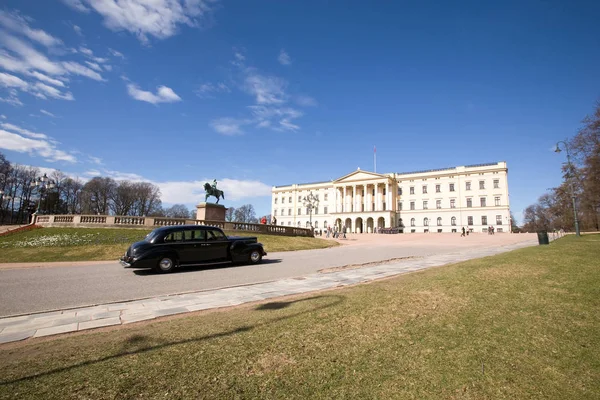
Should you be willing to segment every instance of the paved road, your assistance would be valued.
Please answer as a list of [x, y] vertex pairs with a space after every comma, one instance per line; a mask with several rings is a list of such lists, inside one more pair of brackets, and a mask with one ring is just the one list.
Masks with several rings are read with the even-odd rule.
[[328, 249], [292, 252], [270, 253], [259, 266], [237, 266], [202, 268], [186, 268], [174, 273], [164, 275], [145, 270], [125, 269], [116, 262], [89, 265], [84, 262], [78, 265], [55, 267], [6, 268], [6, 264], [0, 268], [0, 317], [145, 298], [263, 282], [308, 275], [325, 268], [378, 261], [411, 256], [415, 257], [454, 253], [470, 249], [494, 248], [533, 240], [531, 235], [506, 235], [492, 236], [483, 235], [460, 239], [456, 236], [414, 235], [366, 235], [355, 240], [347, 240], [345, 245]]

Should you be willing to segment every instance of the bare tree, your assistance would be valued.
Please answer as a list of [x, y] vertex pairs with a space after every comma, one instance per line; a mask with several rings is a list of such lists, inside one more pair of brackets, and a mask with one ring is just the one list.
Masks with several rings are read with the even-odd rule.
[[227, 222], [231, 222], [234, 221], [236, 208], [232, 207], [228, 207], [225, 214], [225, 219]]
[[136, 202], [136, 188], [135, 184], [129, 181], [119, 181], [112, 195], [111, 210], [117, 215], [130, 215], [133, 209]]
[[165, 216], [171, 218], [187, 218], [191, 214], [190, 213], [186, 206], [182, 204], [176, 204], [165, 210]]
[[94, 214], [108, 214], [110, 209], [112, 206], [112, 201], [117, 185], [113, 179], [108, 177], [94, 177], [84, 185], [83, 189], [84, 195], [84, 212], [88, 212]]
[[134, 183], [136, 199], [133, 209], [133, 215], [144, 216], [151, 216], [159, 214], [162, 215], [162, 203], [160, 197], [161, 195], [159, 187], [151, 183], [145, 182]]
[[253, 205], [247, 204], [235, 209], [234, 215], [234, 222], [256, 223], [257, 219]]
[[65, 213], [70, 214], [81, 214], [81, 192], [83, 187], [83, 183], [77, 178], [66, 178], [62, 185], [62, 201]]

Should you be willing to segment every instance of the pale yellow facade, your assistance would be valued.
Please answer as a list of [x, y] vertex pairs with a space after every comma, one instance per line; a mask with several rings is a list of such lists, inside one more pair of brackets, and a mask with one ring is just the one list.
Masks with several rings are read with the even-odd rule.
[[[371, 233], [381, 228], [399, 228], [403, 233], [430, 232], [460, 232], [462, 227], [473, 232], [487, 232], [492, 225], [496, 232], [510, 232], [510, 221], [509, 195], [506, 162], [462, 166], [453, 168], [402, 173], [390, 173], [382, 174], [359, 170], [331, 181], [272, 187], [272, 215], [277, 221], [277, 225], [307, 227], [313, 226], [317, 230], [345, 226], [348, 232], [359, 233]], [[304, 200], [311, 192], [318, 199], [311, 215]]]

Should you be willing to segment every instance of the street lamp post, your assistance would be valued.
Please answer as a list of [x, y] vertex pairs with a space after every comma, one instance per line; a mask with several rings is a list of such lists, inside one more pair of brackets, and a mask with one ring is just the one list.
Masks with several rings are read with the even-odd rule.
[[48, 178], [46, 174], [33, 180], [30, 185], [34, 189], [38, 188], [39, 196], [38, 205], [34, 214], [39, 214], [41, 205], [42, 198], [46, 195], [47, 197], [47, 191], [48, 191], [56, 187], [56, 183], [51, 179]]
[[[573, 207], [576, 236], [580, 236], [580, 231], [579, 226], [577, 209], [576, 202], [576, 197], [572, 179], [573, 178], [569, 175], [569, 181], [571, 194]], [[561, 150], [558, 144], [562, 143], [565, 150], [567, 154], [567, 162], [569, 170], [569, 174], [571, 174], [573, 170], [572, 164], [571, 164], [569, 148], [565, 141], [557, 141], [555, 152], [560, 154]]]
[[309, 213], [309, 224], [312, 229], [312, 212], [314, 208], [318, 205], [318, 199], [311, 191], [308, 195], [303, 198], [302, 199], [303, 204], [307, 209]]

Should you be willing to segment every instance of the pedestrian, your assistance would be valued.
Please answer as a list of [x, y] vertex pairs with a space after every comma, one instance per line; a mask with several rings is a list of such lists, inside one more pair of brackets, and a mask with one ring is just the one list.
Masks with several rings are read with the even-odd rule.
[[344, 226], [342, 231], [343, 233], [343, 239], [346, 239], [346, 233], [347, 229], [346, 226]]
[[465, 231], [466, 231], [464, 226], [463, 228], [462, 226], [462, 230], [461, 237], [465, 237]]
[[277, 220], [276, 217], [273, 217], [272, 220], [272, 225], [276, 225], [277, 224]]

